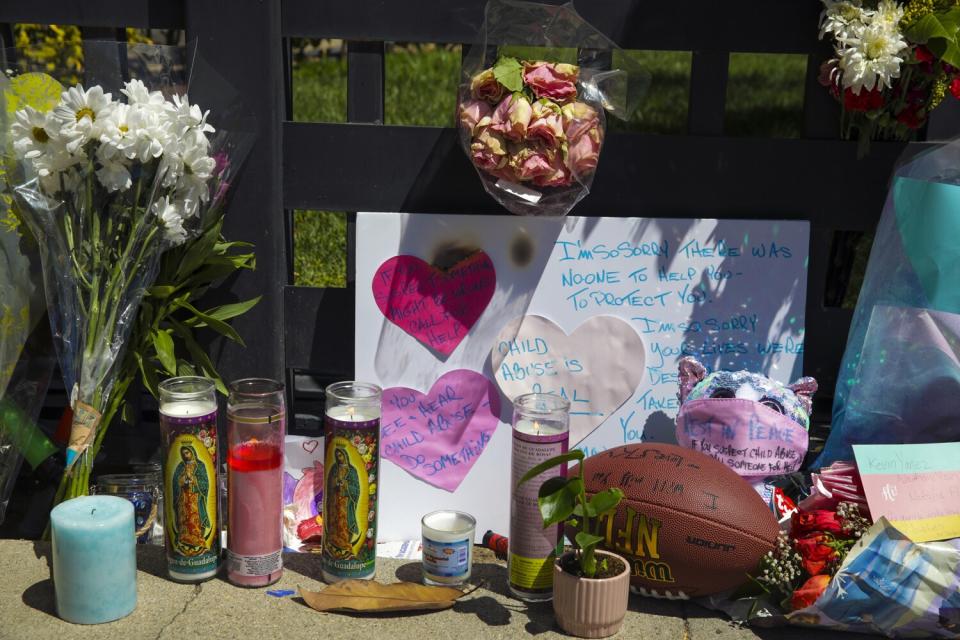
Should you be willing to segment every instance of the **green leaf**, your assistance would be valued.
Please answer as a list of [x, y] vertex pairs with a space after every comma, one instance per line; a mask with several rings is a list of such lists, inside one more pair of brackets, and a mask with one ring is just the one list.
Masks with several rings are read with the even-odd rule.
[[498, 82], [512, 92], [518, 92], [522, 91], [524, 86], [522, 76], [522, 66], [516, 58], [508, 57], [501, 57], [493, 67], [494, 76]]
[[203, 349], [195, 340], [190, 329], [181, 323], [171, 319], [171, 323], [176, 334], [183, 342], [194, 361], [200, 366], [204, 375], [214, 380], [217, 389], [225, 395], [230, 395], [220, 376], [207, 353]]
[[135, 357], [142, 376], [143, 381], [145, 386], [154, 397], [158, 397], [158, 386], [159, 382], [155, 368], [149, 363], [144, 361], [140, 353], [134, 353]]
[[246, 345], [235, 329], [225, 322], [198, 310], [194, 306], [184, 300], [179, 306], [180, 306], [190, 311], [199, 321], [193, 325], [197, 327], [207, 326], [218, 333], [236, 342], [242, 346]]
[[188, 362], [182, 359], [177, 361], [177, 376], [193, 376], [197, 375], [196, 369]]
[[162, 330], [160, 331], [154, 331], [152, 335], [153, 344], [159, 359], [166, 372], [173, 376], [177, 375], [177, 369], [174, 343], [168, 331]]
[[168, 285], [163, 285], [161, 286], [153, 286], [148, 289], [148, 294], [152, 297], [160, 299], [168, 298], [171, 295], [176, 291], [176, 287]]
[[245, 313], [254, 306], [261, 300], [262, 296], [258, 296], [255, 298], [241, 302], [223, 305], [210, 309], [205, 312], [208, 316], [221, 320], [225, 320], [230, 319]]
[[583, 487], [582, 482], [578, 477], [569, 478], [563, 477], [553, 477], [544, 482], [540, 487], [538, 499], [538, 504], [545, 528], [566, 520], [572, 513], [580, 493]]
[[202, 235], [191, 242], [188, 247], [178, 267], [176, 275], [176, 281], [182, 280], [203, 264], [209, 257], [215, 245], [220, 239], [220, 232], [222, 224], [222, 217], [202, 233]]
[[553, 457], [537, 465], [528, 471], [518, 482], [518, 486], [541, 474], [545, 471], [568, 462], [577, 461], [581, 461], [585, 458], [583, 451], [579, 449], [578, 449]]
[[904, 31], [904, 35], [913, 43], [925, 44], [936, 57], [954, 66], [960, 66], [960, 48], [957, 41], [958, 31], [960, 27], [960, 7], [954, 7], [947, 11], [929, 13], [920, 18]]
[[603, 542], [604, 538], [596, 535], [581, 531], [575, 535], [575, 541], [578, 547], [584, 550], [595, 548], [599, 543]]
[[597, 517], [615, 508], [625, 495], [621, 489], [615, 487], [609, 488], [599, 492], [592, 496], [588, 502], [588, 515], [592, 518]]

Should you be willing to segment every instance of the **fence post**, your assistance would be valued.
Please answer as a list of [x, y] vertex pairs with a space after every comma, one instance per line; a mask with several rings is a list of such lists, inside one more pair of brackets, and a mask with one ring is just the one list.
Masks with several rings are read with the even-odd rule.
[[[283, 289], [287, 282], [285, 227], [282, 206], [281, 124], [284, 112], [283, 62], [280, 0], [266, 0], [262, 2], [233, 2], [229, 0], [189, 0], [185, 5], [188, 41], [196, 38], [198, 56], [234, 88], [242, 100], [242, 113], [255, 119], [257, 136], [252, 150], [234, 183], [224, 226], [224, 235], [229, 239], [255, 243], [257, 266], [254, 272], [245, 272], [208, 294], [206, 304], [262, 296], [261, 302], [250, 311], [234, 321], [234, 325], [247, 344], [246, 349], [223, 340], [219, 346], [217, 364], [225, 380], [256, 375], [284, 381], [284, 346]], [[191, 86], [191, 99], [202, 105], [222, 103], [218, 90], [212, 83]]]

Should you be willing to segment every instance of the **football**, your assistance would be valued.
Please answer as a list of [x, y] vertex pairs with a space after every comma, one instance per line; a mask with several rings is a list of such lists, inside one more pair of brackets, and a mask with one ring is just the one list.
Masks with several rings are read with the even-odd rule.
[[780, 529], [772, 512], [752, 487], [726, 465], [705, 454], [668, 444], [646, 443], [617, 447], [587, 458], [583, 464], [587, 496], [610, 487], [620, 487], [625, 495], [611, 517], [601, 517], [599, 534], [606, 538], [601, 546], [624, 556], [631, 566], [631, 590], [642, 595], [674, 599], [686, 599], [736, 588], [747, 580], [747, 574], [755, 570], [762, 556], [773, 549]]

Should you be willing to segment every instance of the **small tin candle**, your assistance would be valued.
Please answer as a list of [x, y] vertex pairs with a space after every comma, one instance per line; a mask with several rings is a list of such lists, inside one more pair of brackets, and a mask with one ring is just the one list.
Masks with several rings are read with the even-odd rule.
[[437, 510], [422, 517], [422, 559], [424, 583], [430, 585], [459, 585], [468, 580], [471, 574], [473, 549], [476, 521], [471, 515], [459, 511], [449, 510]]

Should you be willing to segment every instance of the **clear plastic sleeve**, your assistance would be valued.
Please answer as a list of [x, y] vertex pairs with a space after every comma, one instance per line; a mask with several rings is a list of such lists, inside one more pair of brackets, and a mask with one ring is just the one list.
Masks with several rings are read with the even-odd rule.
[[514, 214], [564, 216], [589, 192], [604, 143], [607, 113], [625, 120], [635, 113], [651, 79], [648, 73], [618, 46], [579, 16], [570, 2], [561, 6], [511, 0], [489, 0], [479, 39], [463, 59], [456, 120], [463, 149], [473, 164], [487, 193]]
[[32, 63], [6, 51], [4, 109], [9, 115], [4, 142], [6, 174], [4, 187], [14, 209], [36, 237], [41, 254], [48, 312], [57, 353], [74, 416], [67, 456], [68, 464], [80, 464], [87, 478], [102, 417], [119, 404], [112, 387], [143, 296], [153, 282], [162, 252], [182, 244], [203, 229], [210, 212], [223, 205], [225, 191], [249, 147], [250, 131], [231, 132], [233, 112], [225, 105], [194, 105], [187, 96], [191, 69], [199, 66], [190, 48], [97, 41], [83, 43], [84, 63], [74, 86], [64, 86], [50, 75], [32, 70]]

